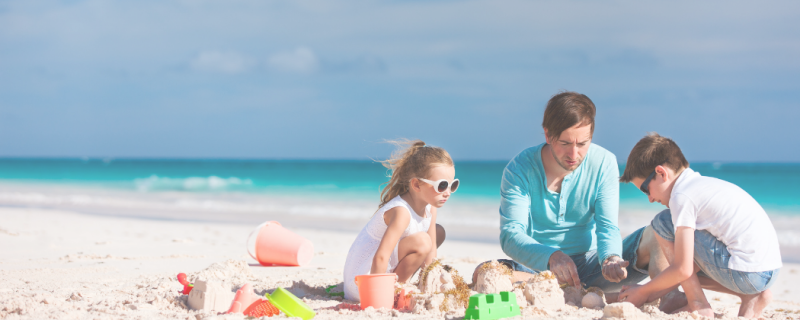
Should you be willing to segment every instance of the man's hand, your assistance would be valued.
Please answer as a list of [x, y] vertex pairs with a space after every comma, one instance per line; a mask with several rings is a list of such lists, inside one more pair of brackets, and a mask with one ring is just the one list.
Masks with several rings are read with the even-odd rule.
[[611, 256], [603, 262], [602, 271], [604, 278], [612, 282], [616, 283], [621, 281], [627, 278], [627, 272], [626, 268], [629, 264], [629, 262], [624, 260], [618, 256]]
[[576, 287], [580, 287], [580, 282], [576, 266], [572, 259], [567, 255], [561, 251], [556, 251], [549, 258], [549, 270], [554, 273], [559, 283], [561, 284], [565, 283]]

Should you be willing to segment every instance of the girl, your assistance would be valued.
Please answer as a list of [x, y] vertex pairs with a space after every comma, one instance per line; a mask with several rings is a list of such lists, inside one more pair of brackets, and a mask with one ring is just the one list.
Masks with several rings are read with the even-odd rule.
[[349, 300], [360, 301], [358, 289], [354, 281], [356, 276], [365, 274], [396, 273], [399, 282], [406, 282], [420, 268], [432, 262], [437, 253], [437, 248], [444, 240], [445, 236], [443, 228], [435, 223], [438, 208], [442, 207], [459, 185], [459, 179], [454, 179], [455, 171], [452, 159], [444, 149], [425, 145], [421, 140], [394, 142], [400, 146], [408, 146], [403, 150], [397, 150], [390, 159], [381, 163], [392, 171], [390, 180], [381, 193], [381, 203], [378, 210], [356, 238], [349, 251], [344, 268], [344, 286], [345, 298]]

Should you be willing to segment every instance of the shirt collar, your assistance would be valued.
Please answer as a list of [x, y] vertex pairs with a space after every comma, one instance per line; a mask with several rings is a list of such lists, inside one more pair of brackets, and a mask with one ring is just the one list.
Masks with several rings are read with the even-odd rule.
[[681, 189], [678, 187], [700, 175], [698, 172], [696, 172], [690, 168], [686, 167], [681, 173], [673, 185], [672, 194], [674, 194], [676, 188]]

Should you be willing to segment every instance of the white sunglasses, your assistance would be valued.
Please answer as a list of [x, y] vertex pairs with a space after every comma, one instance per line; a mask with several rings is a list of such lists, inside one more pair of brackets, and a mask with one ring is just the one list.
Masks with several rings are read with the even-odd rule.
[[419, 180], [424, 182], [433, 186], [438, 193], [443, 193], [449, 188], [451, 193], [455, 193], [459, 186], [459, 179], [455, 179], [451, 182], [449, 182], [445, 179], [442, 179], [435, 181], [430, 180], [422, 178], [418, 178]]

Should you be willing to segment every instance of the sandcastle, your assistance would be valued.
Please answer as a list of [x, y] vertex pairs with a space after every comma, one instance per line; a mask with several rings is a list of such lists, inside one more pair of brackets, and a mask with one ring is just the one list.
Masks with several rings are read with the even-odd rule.
[[188, 304], [191, 309], [198, 310], [202, 310], [218, 312], [226, 312], [230, 307], [235, 295], [231, 290], [224, 288], [219, 282], [197, 280], [188, 296]]
[[477, 280], [473, 285], [475, 291], [486, 294], [497, 293], [504, 291], [513, 291], [514, 289], [512, 282], [512, 270], [506, 266], [494, 260], [485, 263], [480, 266], [477, 272]]
[[436, 260], [424, 269], [420, 274], [419, 281], [416, 288], [401, 287], [398, 292], [402, 297], [398, 297], [398, 307], [406, 307], [410, 309], [415, 313], [421, 313], [427, 311], [440, 312], [446, 312], [452, 310], [466, 309], [470, 297], [473, 293], [456, 270], [448, 266], [441, 264], [441, 260]]
[[606, 305], [604, 292], [599, 288], [595, 287], [591, 287], [587, 289], [572, 287], [574, 286], [567, 286], [563, 288], [565, 303], [573, 306], [594, 309], [601, 309]]
[[528, 280], [524, 285], [524, 295], [528, 303], [532, 306], [549, 309], [555, 309], [564, 306], [565, 302], [564, 294], [560, 287], [554, 274], [550, 271], [546, 271], [535, 275]]

